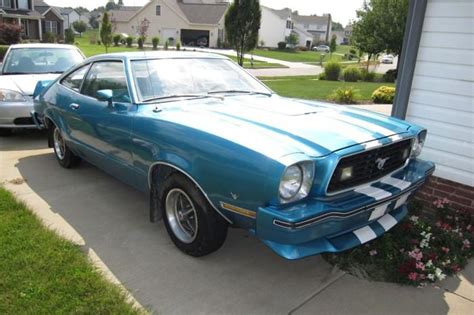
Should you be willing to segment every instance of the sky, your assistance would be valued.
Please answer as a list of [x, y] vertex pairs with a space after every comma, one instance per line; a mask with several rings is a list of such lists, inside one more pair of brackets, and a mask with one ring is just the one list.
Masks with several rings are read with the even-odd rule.
[[[363, 0], [260, 0], [261, 4], [272, 8], [279, 9], [287, 7], [291, 8], [293, 10], [298, 10], [299, 13], [304, 15], [315, 14], [321, 15], [324, 13], [331, 13], [334, 21], [339, 22], [345, 25], [351, 20], [355, 18], [355, 10], [362, 6]], [[75, 7], [79, 5], [86, 7], [91, 10], [101, 5], [105, 5], [108, 1], [104, 0], [83, 0], [79, 1], [75, 0], [45, 0], [50, 5], [67, 7], [68, 6]], [[148, 0], [124, 0], [124, 4], [136, 6], [142, 5], [148, 2]]]

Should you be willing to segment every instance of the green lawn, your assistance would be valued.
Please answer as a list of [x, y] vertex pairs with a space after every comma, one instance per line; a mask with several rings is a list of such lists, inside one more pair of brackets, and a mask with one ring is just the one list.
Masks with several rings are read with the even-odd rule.
[[[90, 57], [96, 55], [105, 53], [105, 48], [103, 45], [91, 44], [90, 41], [90, 37], [95, 33], [98, 39], [97, 31], [89, 31], [84, 33], [82, 37], [77, 36], [75, 41], [77, 45], [86, 56], [86, 57]], [[285, 68], [285, 66], [275, 63], [270, 63], [259, 61], [254, 60], [252, 67], [250, 59], [244, 59], [244, 68], [251, 68], [255, 69], [266, 68]], [[112, 46], [108, 48], [109, 53], [122, 52], [137, 52], [143, 50], [138, 50], [137, 46], [129, 48], [125, 46], [121, 46], [117, 47]], [[226, 56], [236, 61], [238, 59], [234, 56]], [[146, 48], [147, 51], [151, 51], [151, 48]], [[215, 52], [218, 53], [218, 51]]]
[[353, 87], [358, 90], [359, 96], [358, 101], [367, 102], [371, 102], [371, 96], [374, 90], [381, 86], [389, 86], [393, 87], [394, 83], [381, 83], [359, 82], [348, 82], [317, 80], [317, 76], [298, 76], [296, 77], [259, 77], [263, 82], [273, 90], [280, 95], [294, 98], [298, 98], [312, 100], [330, 100], [330, 97], [334, 90], [343, 87]]
[[[259, 56], [277, 59], [292, 62], [319, 63], [321, 59], [321, 52], [311, 51], [284, 50], [279, 50], [275, 49], [269, 50], [257, 49], [250, 52], [255, 55]], [[349, 46], [338, 45], [334, 55], [325, 54], [323, 62], [333, 61], [337, 61], [341, 62], [343, 55], [349, 51], [353, 47]]]
[[123, 292], [116, 286], [108, 282], [90, 263], [87, 257], [80, 248], [65, 240], [43, 226], [35, 216], [23, 205], [14, 199], [12, 195], [0, 186], [0, 314], [141, 314], [134, 307], [127, 303]]

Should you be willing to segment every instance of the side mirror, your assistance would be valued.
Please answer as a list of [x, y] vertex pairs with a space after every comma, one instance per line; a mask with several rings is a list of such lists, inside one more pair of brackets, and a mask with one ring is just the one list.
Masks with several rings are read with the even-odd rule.
[[54, 80], [41, 80], [39, 81], [38, 81], [35, 87], [33, 94], [33, 98], [34, 98], [40, 94], [41, 94], [42, 91], [51, 84]]
[[107, 101], [109, 106], [112, 106], [113, 92], [113, 91], [109, 89], [104, 89], [106, 90], [101, 90], [97, 91], [96, 95], [98, 100], [101, 101]]

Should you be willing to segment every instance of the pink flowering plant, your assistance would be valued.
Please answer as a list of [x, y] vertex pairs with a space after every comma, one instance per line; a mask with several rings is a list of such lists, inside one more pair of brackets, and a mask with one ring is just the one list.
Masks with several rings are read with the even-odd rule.
[[473, 244], [474, 240], [474, 219], [472, 214], [464, 210], [457, 210], [450, 208], [448, 199], [435, 200], [436, 216], [435, 220], [422, 216], [420, 203], [412, 202], [409, 207], [409, 214], [403, 221], [381, 237], [366, 244], [339, 254], [324, 254], [325, 259], [345, 270], [377, 280], [394, 282], [417, 286], [423, 286], [443, 280], [447, 276], [453, 275], [463, 269], [470, 258], [474, 256]]

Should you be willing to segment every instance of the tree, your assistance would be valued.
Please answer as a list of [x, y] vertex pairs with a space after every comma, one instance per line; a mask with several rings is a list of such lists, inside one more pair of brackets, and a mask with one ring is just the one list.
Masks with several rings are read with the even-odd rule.
[[6, 23], [0, 23], [0, 44], [5, 45], [9, 45], [19, 43], [21, 39], [21, 28], [19, 25]]
[[113, 1], [111, 1], [106, 4], [105, 9], [107, 11], [118, 9], [121, 7]]
[[108, 52], [108, 48], [110, 45], [112, 41], [112, 25], [109, 19], [109, 15], [108, 12], [104, 12], [102, 20], [102, 22], [100, 30], [100, 35], [102, 43], [105, 48], [107, 54]]
[[367, 70], [369, 70], [369, 63], [372, 56], [378, 54], [385, 49], [385, 45], [378, 36], [376, 19], [371, 6], [367, 1], [364, 1], [363, 7], [356, 12], [357, 16], [357, 20], [353, 24], [353, 29], [351, 39], [352, 43], [360, 50], [368, 54]]
[[87, 8], [80, 6], [73, 9], [79, 14], [82, 15], [85, 13], [89, 13], [89, 10]]
[[257, 47], [258, 39], [258, 33], [260, 28], [261, 18], [261, 12], [259, 0], [235, 0], [229, 7], [225, 17], [225, 28], [227, 40], [231, 46], [236, 50], [239, 65], [243, 66], [244, 54], [249, 51]]
[[297, 33], [293, 32], [288, 36], [286, 38], [286, 43], [294, 47], [295, 46], [299, 43], [299, 37]]
[[123, 7], [124, 5], [123, 0], [118, 0], [118, 5], [119, 7]]
[[140, 39], [141, 37], [144, 43], [145, 41], [147, 36], [150, 23], [150, 22], [148, 19], [144, 18], [140, 23], [138, 26], [138, 33]]
[[335, 22], [333, 20], [331, 30], [334, 31], [343, 31], [344, 29], [343, 25], [341, 23]]
[[82, 33], [84, 33], [87, 29], [87, 25], [84, 21], [80, 20], [76, 20], [78, 21], [74, 21], [72, 25], [75, 31], [79, 32], [80, 33], [80, 37], [82, 37]]
[[352, 39], [354, 43], [359, 49], [364, 51], [369, 54], [369, 61], [372, 55], [375, 55], [385, 50], [397, 55], [401, 54], [406, 22], [408, 11], [408, 0], [370, 0], [364, 2], [363, 7], [357, 11], [357, 19], [354, 24], [353, 28]]
[[337, 41], [337, 36], [333, 34], [331, 38], [329, 47], [330, 49], [330, 53], [332, 57], [332, 53], [336, 51], [337, 46], [336, 39]]

